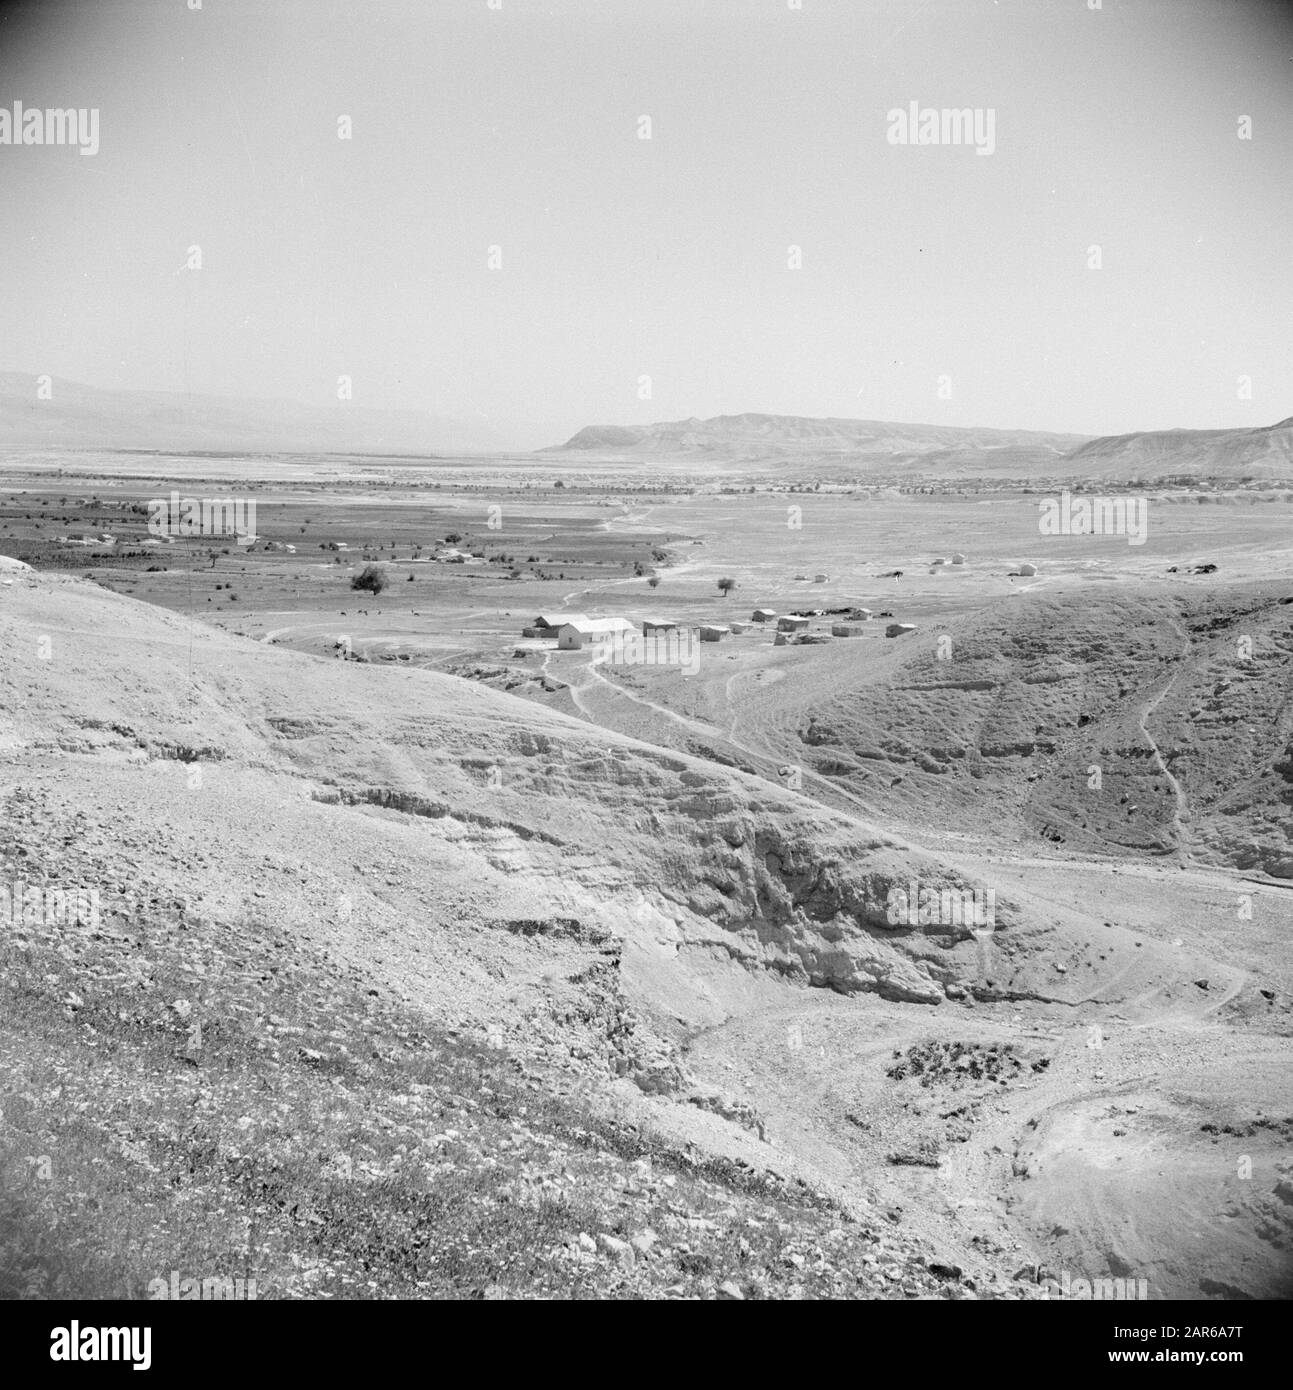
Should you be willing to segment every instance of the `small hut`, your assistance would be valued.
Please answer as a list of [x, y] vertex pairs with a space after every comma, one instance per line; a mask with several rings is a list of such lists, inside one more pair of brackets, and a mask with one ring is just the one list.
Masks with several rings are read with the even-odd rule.
[[582, 613], [553, 613], [549, 612], [537, 615], [530, 626], [537, 629], [548, 630], [554, 635], [564, 625], [570, 623], [580, 623], [588, 621], [587, 616]]

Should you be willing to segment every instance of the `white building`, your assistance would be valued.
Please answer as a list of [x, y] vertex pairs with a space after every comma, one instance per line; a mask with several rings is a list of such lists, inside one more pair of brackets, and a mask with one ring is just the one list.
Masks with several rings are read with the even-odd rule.
[[621, 617], [586, 619], [581, 621], [563, 623], [558, 632], [558, 648], [562, 650], [580, 649], [590, 642], [602, 637], [613, 636], [618, 633], [631, 633], [636, 636], [637, 629], [629, 620]]

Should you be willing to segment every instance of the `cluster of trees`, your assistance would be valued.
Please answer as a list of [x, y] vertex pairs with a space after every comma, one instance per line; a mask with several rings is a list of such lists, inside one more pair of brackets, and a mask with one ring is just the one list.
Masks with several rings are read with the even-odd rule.
[[389, 586], [389, 579], [385, 571], [381, 566], [374, 564], [367, 564], [361, 572], [352, 578], [351, 583], [352, 590], [363, 591], [378, 595]]

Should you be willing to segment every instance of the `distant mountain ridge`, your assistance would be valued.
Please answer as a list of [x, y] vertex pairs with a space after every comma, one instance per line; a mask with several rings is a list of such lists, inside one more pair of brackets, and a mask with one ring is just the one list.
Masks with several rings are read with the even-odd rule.
[[333, 407], [317, 407], [284, 400], [248, 399], [167, 392], [101, 389], [53, 377], [47, 399], [38, 398], [38, 378], [32, 373], [0, 372], [0, 447], [142, 449], [208, 451], [395, 453], [509, 452], [516, 444], [482, 423], [441, 418], [418, 411], [382, 410], [340, 403]]
[[[1168, 478], [1293, 479], [1293, 416], [1265, 426], [1210, 430], [1171, 429], [1095, 437], [1069, 433], [747, 412], [638, 425], [589, 425], [563, 443], [533, 452], [574, 461], [595, 457], [647, 461], [653, 459], [798, 471], [810, 466], [877, 472], [1026, 479], [1136, 481]], [[54, 377], [49, 399], [39, 399], [35, 373], [0, 372], [0, 448], [89, 448], [203, 452], [301, 452], [411, 455], [514, 454], [528, 451], [518, 439], [481, 421], [451, 419], [416, 411], [375, 409], [347, 403], [320, 407], [290, 401], [97, 388]]]
[[587, 426], [554, 450], [629, 450], [639, 453], [716, 453], [751, 456], [801, 452], [891, 454], [926, 453], [941, 449], [1032, 447], [1065, 453], [1087, 440], [1089, 436], [1038, 431], [900, 423], [881, 421], [746, 413], [704, 419], [696, 418], [638, 426]]
[[1076, 465], [1091, 465], [1095, 472], [1111, 468], [1147, 475], [1169, 471], [1194, 474], [1273, 475], [1288, 477], [1293, 471], [1293, 416], [1270, 426], [1216, 430], [1173, 430], [1140, 432], [1092, 439], [1074, 449], [1068, 457]]
[[755, 414], [742, 414], [630, 426], [588, 426], [562, 445], [543, 451], [570, 455], [599, 453], [637, 458], [665, 457], [747, 465], [855, 467], [879, 472], [902, 468], [914, 473], [1131, 482], [1176, 477], [1293, 480], [1293, 417], [1268, 426], [1212, 430], [1160, 430], [1099, 437], [1035, 431]]

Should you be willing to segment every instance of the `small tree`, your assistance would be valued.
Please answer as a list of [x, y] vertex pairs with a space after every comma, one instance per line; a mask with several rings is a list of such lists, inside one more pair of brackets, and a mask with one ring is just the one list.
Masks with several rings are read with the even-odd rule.
[[722, 577], [717, 582], [717, 586], [721, 593], [725, 596], [729, 595], [731, 591], [737, 587], [736, 582], [733, 578], [727, 577]]
[[653, 576], [648, 579], [648, 586], [653, 589], [657, 588], [661, 582], [659, 576]]
[[386, 574], [380, 566], [373, 564], [367, 564], [362, 572], [351, 579], [351, 589], [370, 592], [374, 595], [378, 595], [387, 587], [389, 582]]

